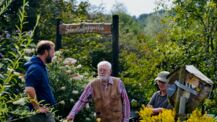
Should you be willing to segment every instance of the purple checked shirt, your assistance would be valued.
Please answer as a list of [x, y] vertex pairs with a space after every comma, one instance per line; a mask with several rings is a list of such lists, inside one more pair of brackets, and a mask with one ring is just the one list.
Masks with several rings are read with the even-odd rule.
[[[73, 117], [74, 118], [77, 113], [83, 108], [88, 101], [88, 98], [93, 95], [93, 90], [90, 84], [88, 84], [81, 95], [79, 99], [73, 107], [70, 113], [69, 112], [69, 116]], [[121, 80], [119, 80], [119, 90], [122, 98], [123, 112], [123, 122], [129, 122], [130, 112], [130, 104], [126, 90]], [[113, 84], [113, 81], [111, 77], [109, 79], [109, 84]], [[106, 85], [105, 88], [106, 90]]]

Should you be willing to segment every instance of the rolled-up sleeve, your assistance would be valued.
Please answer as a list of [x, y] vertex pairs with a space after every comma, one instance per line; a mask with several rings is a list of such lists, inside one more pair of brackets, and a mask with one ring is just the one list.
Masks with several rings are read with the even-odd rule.
[[123, 122], [129, 122], [130, 114], [130, 104], [128, 96], [126, 90], [122, 81], [120, 80], [119, 84], [119, 88], [121, 95], [122, 99], [123, 103], [122, 101], [123, 107]]
[[69, 112], [69, 116], [75, 117], [75, 116], [85, 105], [88, 101], [88, 99], [92, 94], [92, 88], [90, 84], [88, 84], [81, 95], [79, 99], [73, 107], [70, 113]]

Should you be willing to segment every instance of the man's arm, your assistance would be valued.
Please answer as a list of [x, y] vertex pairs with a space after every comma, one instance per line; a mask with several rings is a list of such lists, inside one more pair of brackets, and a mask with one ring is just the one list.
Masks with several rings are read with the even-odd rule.
[[147, 107], [151, 107], [152, 109], [152, 115], [158, 115], [161, 111], [162, 113], [163, 108], [159, 107], [157, 108], [153, 108], [154, 105], [156, 101], [157, 92], [155, 92], [152, 96], [152, 97], [147, 106]]
[[123, 83], [122, 82], [121, 80], [119, 83], [119, 85], [120, 91], [123, 103], [123, 122], [129, 122], [130, 114], [130, 104], [128, 96], [125, 88]]
[[42, 84], [40, 84], [41, 79], [40, 79], [42, 74], [40, 73], [42, 73], [39, 67], [33, 67], [35, 68], [31, 68], [27, 71], [25, 79], [26, 80], [25, 85], [25, 92], [28, 96], [30, 99], [30, 101], [34, 108], [37, 112], [44, 113], [48, 112], [48, 108], [47, 108], [44, 106], [40, 106], [39, 101], [38, 103], [35, 87]]
[[36, 111], [40, 113], [45, 113], [49, 111], [49, 109], [43, 106], [40, 106], [39, 102], [37, 100], [36, 93], [34, 87], [25, 87], [25, 92], [28, 96], [30, 99], [30, 101]]
[[90, 84], [88, 84], [86, 88], [84, 90], [79, 99], [73, 107], [70, 113], [68, 114], [67, 119], [69, 121], [73, 121], [75, 116], [85, 105], [88, 101], [89, 96], [92, 95], [92, 88]]
[[155, 102], [156, 92], [152, 95], [152, 96], [150, 100], [147, 105], [147, 107], [153, 107]]

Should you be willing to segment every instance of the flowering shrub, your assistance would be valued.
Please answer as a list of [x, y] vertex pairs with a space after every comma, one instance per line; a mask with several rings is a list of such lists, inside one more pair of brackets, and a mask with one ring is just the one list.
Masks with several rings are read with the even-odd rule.
[[200, 112], [197, 108], [196, 110], [194, 110], [188, 119], [187, 122], [216, 122], [217, 120], [212, 117], [211, 117], [206, 114], [203, 115], [201, 112], [201, 110]]
[[[163, 111], [158, 115], [152, 116], [152, 108], [148, 107], [146, 107], [143, 105], [139, 112], [140, 120], [140, 122], [175, 122], [175, 111], [167, 109], [163, 109]], [[201, 111], [198, 109], [197, 109], [193, 111], [189, 116], [187, 120], [184, 121], [187, 122], [216, 122], [217, 120], [212, 117], [211, 117], [206, 114], [202, 115]], [[177, 121], [180, 122], [180, 120]]]
[[[55, 97], [56, 97], [58, 103], [57, 104], [56, 109], [57, 111], [55, 115], [60, 117], [56, 119], [64, 119], [70, 111], [72, 107], [78, 99], [84, 88], [92, 77], [91, 78], [92, 74], [83, 70], [83, 66], [81, 64], [77, 64], [77, 60], [76, 59], [67, 57], [66, 59], [64, 56], [64, 51], [63, 50], [59, 51], [56, 51], [55, 56], [52, 63], [48, 65], [49, 73], [49, 78], [53, 87]], [[76, 116], [75, 121], [91, 121], [95, 118], [93, 112], [92, 107], [87, 104], [83, 110], [77, 115]]]
[[175, 117], [175, 113], [171, 110], [165, 109], [158, 115], [154, 116], [152, 116], [152, 108], [148, 107], [145, 107], [144, 104], [139, 112], [140, 120], [141, 118], [140, 122], [175, 122], [175, 118], [173, 117]]

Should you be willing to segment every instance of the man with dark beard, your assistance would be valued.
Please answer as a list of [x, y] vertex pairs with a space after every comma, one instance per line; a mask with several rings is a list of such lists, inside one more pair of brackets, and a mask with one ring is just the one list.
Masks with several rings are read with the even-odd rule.
[[55, 104], [56, 102], [53, 94], [51, 88], [50, 83], [48, 77], [48, 72], [46, 66], [47, 63], [51, 63], [53, 56], [54, 58], [55, 49], [54, 51], [55, 45], [53, 42], [45, 40], [41, 40], [43, 41], [38, 42], [36, 49], [37, 56], [33, 56], [30, 60], [30, 61], [24, 64], [27, 69], [25, 76], [25, 92], [28, 96], [30, 99], [31, 104], [29, 106], [30, 110], [36, 110], [37, 114], [36, 115], [29, 118], [31, 122], [53, 122], [55, 121], [53, 116], [49, 112], [49, 107]]
[[92, 96], [93, 100], [95, 108], [96, 116], [100, 122], [129, 122], [130, 110], [130, 105], [126, 90], [124, 86], [122, 81], [120, 79], [113, 77], [111, 77], [111, 64], [107, 61], [103, 61], [99, 63], [97, 67], [98, 71], [98, 78], [92, 81], [87, 85], [79, 99], [76, 103], [67, 117], [68, 122], [69, 121], [73, 121], [75, 116], [88, 101], [88, 98]]

